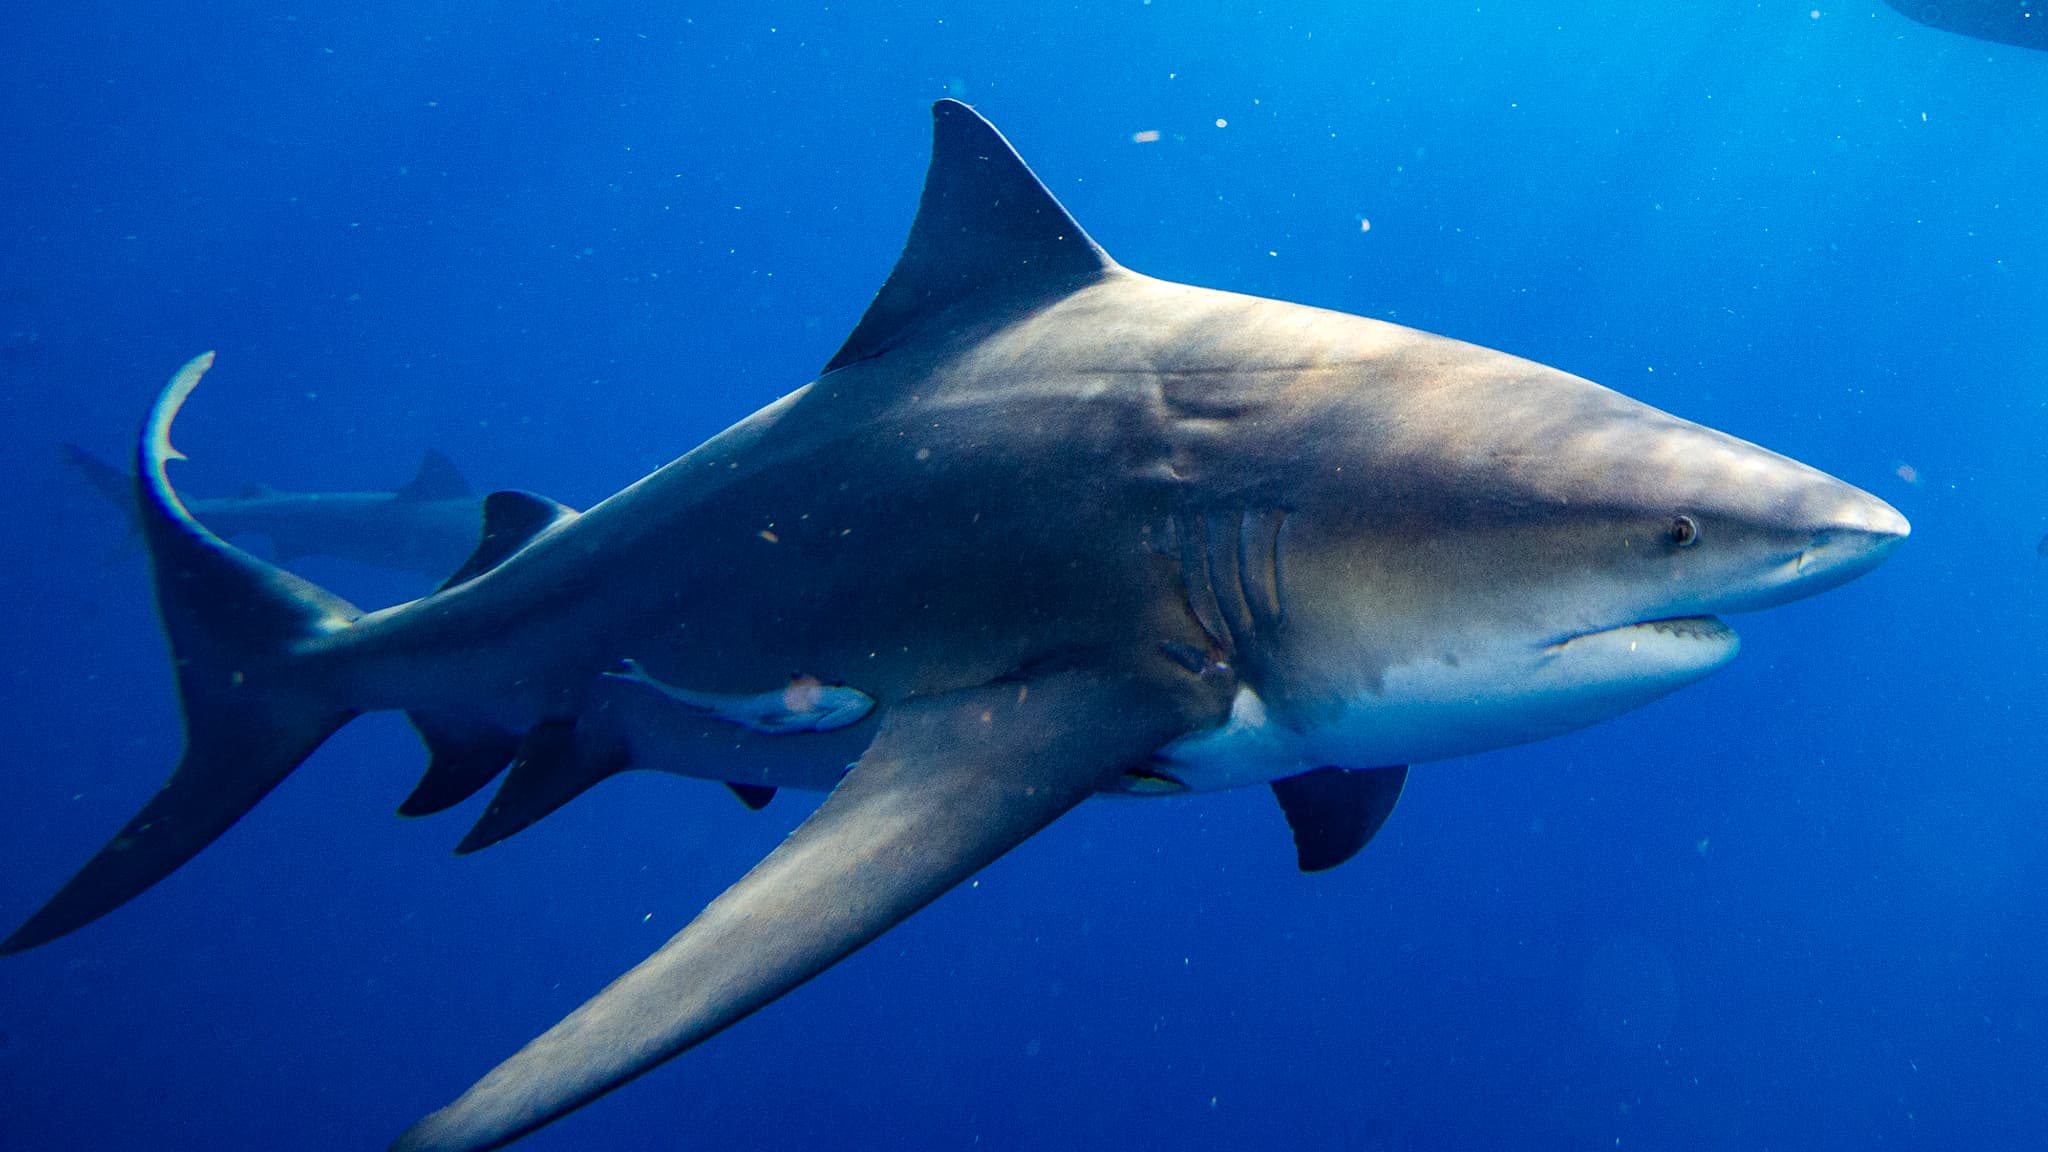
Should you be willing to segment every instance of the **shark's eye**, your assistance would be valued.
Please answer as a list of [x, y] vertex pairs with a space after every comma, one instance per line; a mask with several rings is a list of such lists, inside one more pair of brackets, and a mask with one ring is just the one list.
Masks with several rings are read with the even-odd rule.
[[1674, 518], [1668, 530], [1669, 539], [1679, 548], [1690, 548], [1698, 542], [1700, 534], [1697, 522], [1690, 516], [1682, 514]]

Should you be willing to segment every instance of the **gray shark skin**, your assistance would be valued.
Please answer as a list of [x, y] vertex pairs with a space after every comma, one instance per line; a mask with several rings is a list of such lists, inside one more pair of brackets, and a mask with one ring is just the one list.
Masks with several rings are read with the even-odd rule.
[[[240, 496], [186, 499], [186, 510], [215, 534], [230, 539], [252, 535], [266, 537], [279, 564], [310, 555], [330, 556], [376, 567], [427, 574], [438, 580], [454, 570], [473, 551], [482, 519], [482, 503], [447, 456], [429, 449], [408, 484], [389, 492], [294, 492], [255, 486]], [[62, 445], [67, 460], [93, 488], [136, 524], [134, 477], [75, 445]]]
[[478, 553], [434, 596], [369, 614], [216, 539], [183, 509], [166, 476], [171, 424], [212, 357], [185, 366], [152, 409], [138, 449], [139, 500], [185, 712], [186, 753], [166, 787], [0, 950], [33, 948], [113, 910], [206, 846], [352, 716], [403, 709], [425, 737], [431, 763], [407, 811], [445, 808], [511, 767], [462, 851], [501, 840], [613, 773], [631, 768], [831, 793], [794, 834], [650, 957], [398, 1140], [407, 1152], [491, 1149], [510, 1142], [705, 1040], [840, 960], [1092, 795], [1272, 784], [1292, 824], [1303, 869], [1329, 868], [1358, 850], [1389, 815], [1411, 764], [1532, 740], [1615, 716], [1702, 677], [1734, 656], [1735, 634], [1714, 614], [1765, 608], [1833, 587], [1875, 566], [1909, 531], [1891, 506], [1821, 472], [1543, 365], [1379, 321], [1153, 280], [1116, 265], [1059, 206], [991, 125], [961, 103], [940, 101], [921, 208], [897, 267], [825, 374], [581, 515], [521, 493], [492, 495]]
[[2048, 51], [2048, 2], [2039, 0], [1886, 0], [1889, 6], [1917, 22], [1935, 28], [1982, 40], [2020, 47]]

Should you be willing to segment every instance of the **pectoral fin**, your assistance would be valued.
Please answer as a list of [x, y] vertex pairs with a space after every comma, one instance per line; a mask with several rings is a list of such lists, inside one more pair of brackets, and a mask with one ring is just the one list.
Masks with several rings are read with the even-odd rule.
[[1405, 765], [1361, 770], [1328, 766], [1271, 782], [1271, 787], [1292, 829], [1301, 872], [1327, 871], [1349, 860], [1361, 850], [1382, 827], [1399, 799], [1408, 771]]
[[715, 1034], [839, 961], [1040, 829], [1190, 727], [1190, 715], [1222, 704], [1182, 685], [1151, 683], [1137, 677], [1064, 672], [1026, 683], [1006, 682], [899, 703], [886, 713], [875, 741], [830, 796], [796, 832], [658, 951], [484, 1078], [453, 1104], [425, 1119], [394, 1145], [405, 1152], [474, 1152], [500, 1146], [597, 1097]]

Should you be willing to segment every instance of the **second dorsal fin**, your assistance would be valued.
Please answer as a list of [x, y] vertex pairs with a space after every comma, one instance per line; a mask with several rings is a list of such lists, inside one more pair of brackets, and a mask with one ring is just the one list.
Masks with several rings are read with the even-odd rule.
[[919, 209], [902, 256], [856, 328], [824, 371], [876, 356], [903, 341], [931, 317], [970, 301], [982, 308], [1014, 307], [1067, 294], [1117, 266], [1055, 199], [992, 124], [964, 104], [947, 98], [934, 104], [933, 150]]
[[546, 529], [577, 514], [574, 510], [541, 496], [521, 491], [501, 491], [490, 494], [483, 503], [483, 534], [471, 556], [436, 591], [444, 591], [472, 580], [502, 563]]

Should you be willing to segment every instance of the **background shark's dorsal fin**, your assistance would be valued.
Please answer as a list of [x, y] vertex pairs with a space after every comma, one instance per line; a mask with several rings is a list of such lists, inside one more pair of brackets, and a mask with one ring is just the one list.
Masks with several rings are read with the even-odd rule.
[[903, 252], [892, 273], [850, 337], [826, 367], [826, 372], [878, 355], [901, 342], [931, 316], [973, 299], [979, 308], [1015, 306], [1036, 298], [1055, 298], [1074, 290], [1117, 265], [1094, 243], [1037, 178], [995, 127], [963, 103], [948, 99], [935, 103], [933, 151], [919, 210]]
[[547, 498], [523, 491], [501, 491], [490, 494], [483, 503], [483, 531], [478, 544], [469, 559], [435, 591], [444, 591], [472, 580], [502, 563], [541, 533], [558, 522], [576, 517], [575, 511]]
[[454, 463], [438, 450], [428, 449], [424, 454], [414, 477], [394, 494], [403, 499], [436, 500], [466, 499], [473, 497], [473, 491]]

